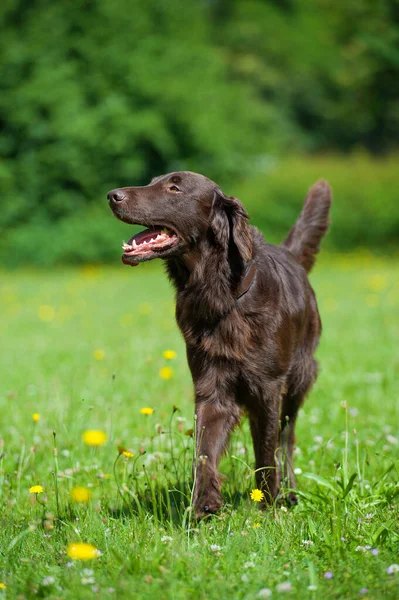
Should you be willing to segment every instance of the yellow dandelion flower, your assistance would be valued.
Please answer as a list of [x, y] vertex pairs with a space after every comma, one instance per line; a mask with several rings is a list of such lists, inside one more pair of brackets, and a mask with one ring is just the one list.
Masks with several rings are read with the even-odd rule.
[[7, 585], [1, 582], [0, 583], [0, 589], [6, 589]]
[[70, 492], [70, 495], [73, 500], [78, 503], [86, 503], [90, 500], [91, 496], [91, 494], [90, 490], [84, 487], [73, 487]]
[[369, 289], [375, 292], [381, 292], [383, 291], [387, 288], [388, 284], [387, 280], [385, 276], [381, 274], [376, 274], [368, 279], [367, 286]]
[[159, 372], [159, 376], [163, 379], [165, 380], [169, 380], [173, 377], [174, 373], [173, 369], [170, 367], [162, 367]]
[[258, 522], [255, 522], [253, 525], [253, 528], [258, 528], [262, 525]]
[[165, 350], [163, 353], [163, 357], [168, 360], [173, 360], [176, 356], [176, 352], [173, 350]]
[[96, 349], [93, 353], [94, 358], [98, 361], [102, 361], [105, 357], [105, 353], [103, 349]]
[[31, 487], [30, 486], [29, 492], [32, 493], [39, 494], [44, 492], [44, 490], [42, 486], [40, 485], [35, 485]]
[[97, 558], [102, 554], [95, 546], [87, 543], [70, 543], [67, 549], [67, 553], [70, 558], [76, 560], [84, 560], [84, 561], [92, 559]]
[[124, 450], [122, 453], [126, 458], [130, 458], [134, 457], [134, 453], [128, 450]]
[[90, 446], [100, 446], [104, 444], [107, 440], [107, 435], [103, 431], [97, 430], [85, 430], [82, 435], [82, 439], [84, 443]]
[[253, 489], [251, 492], [250, 496], [253, 501], [256, 502], [261, 502], [264, 498], [264, 494], [261, 490], [257, 489]]
[[53, 320], [55, 315], [55, 311], [53, 307], [49, 305], [41, 305], [38, 310], [38, 316], [41, 321], [45, 322], [49, 322]]
[[33, 421], [36, 423], [39, 421], [40, 417], [41, 416], [37, 413], [33, 413], [32, 416]]
[[140, 413], [144, 415], [152, 415], [154, 413], [154, 409], [149, 407], [144, 407], [140, 409]]

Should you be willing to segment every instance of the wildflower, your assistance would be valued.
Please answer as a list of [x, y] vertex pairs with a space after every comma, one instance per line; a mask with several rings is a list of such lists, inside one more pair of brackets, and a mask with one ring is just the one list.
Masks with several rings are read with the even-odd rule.
[[379, 554], [379, 550], [375, 548], [371, 550], [371, 554], [375, 556], [377, 556]]
[[95, 583], [95, 581], [94, 577], [82, 577], [81, 582], [84, 585], [90, 585]]
[[297, 476], [298, 475], [302, 474], [302, 469], [300, 467], [296, 467], [294, 470], [294, 472]]
[[256, 502], [261, 502], [264, 498], [264, 494], [261, 490], [257, 489], [253, 489], [251, 492], [250, 496], [253, 501]]
[[314, 542], [310, 540], [302, 540], [302, 544], [306, 546], [313, 546], [314, 544]]
[[258, 528], [262, 525], [258, 522], [255, 522], [253, 525], [253, 528]]
[[310, 591], [316, 591], [318, 589], [316, 585], [310, 585], [306, 588]]
[[210, 546], [210, 550], [213, 552], [217, 552], [221, 551], [222, 548], [219, 545], [213, 544]]
[[1, 582], [0, 583], [0, 589], [6, 589], [7, 585]]
[[368, 588], [362, 588], [359, 590], [359, 594], [364, 594], [368, 593], [369, 589], [368, 591]]
[[173, 360], [176, 356], [176, 352], [173, 350], [165, 350], [163, 353], [163, 357], [168, 360]]
[[245, 563], [244, 566], [245, 569], [252, 568], [256, 567], [255, 566], [255, 563], [253, 561], [249, 561]]
[[47, 576], [43, 578], [42, 583], [43, 586], [50, 586], [54, 584], [55, 582], [55, 578], [52, 576]]
[[292, 584], [289, 582], [282, 582], [276, 586], [276, 590], [279, 592], [288, 592], [292, 590]]
[[105, 353], [104, 350], [100, 349], [96, 349], [93, 353], [94, 358], [98, 361], [102, 361], [105, 357]]
[[39, 421], [40, 417], [41, 416], [37, 413], [33, 413], [32, 416], [33, 421], [36, 423]]
[[167, 543], [172, 541], [174, 539], [170, 536], [168, 536], [166, 535], [161, 538], [161, 542], [166, 544]]
[[92, 559], [97, 558], [101, 555], [100, 551], [92, 545], [87, 543], [70, 543], [67, 549], [67, 553], [70, 558], [76, 560], [88, 560]]
[[159, 376], [163, 379], [165, 380], [169, 380], [173, 377], [174, 373], [173, 369], [170, 367], [162, 367], [159, 372]]
[[395, 573], [399, 572], [399, 565], [397, 564], [392, 564], [386, 569], [386, 573], [390, 575], [393, 574], [397, 574]]
[[262, 598], [262, 599], [271, 597], [272, 595], [272, 591], [268, 588], [263, 588], [259, 590], [258, 595], [257, 593], [258, 598]]
[[98, 430], [85, 430], [82, 435], [82, 439], [84, 443], [90, 446], [101, 446], [106, 442], [107, 438], [106, 434], [102, 431]]
[[330, 571], [328, 571], [324, 573], [324, 577], [327, 579], [332, 579], [334, 576], [332, 572]]
[[241, 580], [243, 583], [247, 583], [249, 582], [249, 578], [248, 575], [244, 574], [241, 576]]
[[29, 492], [32, 493], [39, 494], [44, 492], [44, 490], [42, 486], [40, 485], [35, 485], [31, 487], [30, 486]]
[[286, 512], [284, 513], [288, 512], [288, 511], [287, 507], [283, 506], [281, 506], [280, 510], [282, 511], [280, 512]]
[[144, 415], [152, 415], [154, 413], [154, 409], [149, 407], [144, 407], [140, 409], [140, 413]]
[[41, 305], [38, 310], [38, 316], [41, 321], [45, 322], [49, 322], [53, 320], [55, 315], [55, 311], [53, 307], [49, 305]]
[[127, 458], [132, 458], [134, 455], [134, 453], [130, 451], [126, 448], [122, 446], [119, 446], [117, 447], [119, 455], [123, 455]]
[[91, 491], [84, 487], [73, 487], [70, 492], [70, 495], [73, 500], [78, 503], [86, 503], [90, 500], [91, 496]]

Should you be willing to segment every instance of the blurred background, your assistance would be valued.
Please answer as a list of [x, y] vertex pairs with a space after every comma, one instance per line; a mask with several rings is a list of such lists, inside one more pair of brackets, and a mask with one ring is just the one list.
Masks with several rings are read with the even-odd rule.
[[349, 251], [364, 247], [375, 253], [391, 253], [399, 244], [399, 3], [395, 0], [236, 0], [130, 0], [76, 0], [70, 3], [45, 0], [3, 0], [0, 6], [1, 31], [0, 124], [0, 183], [2, 196], [0, 216], [0, 260], [5, 267], [115, 262], [119, 260], [121, 239], [129, 236], [125, 227], [112, 217], [105, 198], [109, 188], [147, 183], [152, 176], [177, 169], [196, 170], [216, 180], [227, 194], [241, 198], [253, 220], [271, 242], [280, 241], [295, 220], [307, 190], [316, 178], [327, 177], [334, 189], [333, 225], [325, 246], [331, 250]]

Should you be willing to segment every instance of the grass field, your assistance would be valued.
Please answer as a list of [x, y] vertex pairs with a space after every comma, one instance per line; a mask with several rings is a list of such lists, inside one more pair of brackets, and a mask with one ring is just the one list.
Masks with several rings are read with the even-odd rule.
[[[133, 270], [125, 267], [5, 273], [1, 276], [0, 438], [2, 446], [0, 477], [0, 597], [93, 598], [249, 599], [254, 598], [399, 598], [399, 558], [399, 401], [398, 369], [399, 309], [399, 265], [392, 259], [381, 260], [368, 255], [330, 256], [323, 254], [312, 276], [325, 329], [318, 355], [321, 366], [319, 379], [301, 413], [297, 429], [296, 471], [300, 496], [299, 506], [289, 510], [281, 505], [262, 513], [249, 497], [254, 485], [252, 449], [246, 421], [233, 437], [231, 447], [221, 466], [226, 504], [219, 516], [197, 524], [191, 519], [190, 500], [193, 413], [192, 388], [183, 342], [175, 324], [173, 292], [159, 265], [145, 265]], [[102, 554], [86, 562], [68, 557], [68, 546], [79, 542], [92, 544]], [[104, 431], [108, 440], [100, 446], [85, 445], [81, 434], [88, 429]], [[43, 486], [43, 494], [29, 493], [30, 487]], [[83, 487], [81, 502], [76, 502], [76, 487]], [[163, 357], [165, 349], [177, 353], [173, 359]], [[141, 414], [141, 408], [153, 408], [153, 414]]]

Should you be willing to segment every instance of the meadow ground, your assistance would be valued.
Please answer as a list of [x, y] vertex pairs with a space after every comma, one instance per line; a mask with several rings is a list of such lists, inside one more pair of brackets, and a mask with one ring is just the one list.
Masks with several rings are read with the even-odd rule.
[[[191, 519], [190, 500], [193, 413], [192, 388], [183, 342], [174, 321], [173, 292], [160, 266], [66, 269], [35, 273], [27, 271], [1, 274], [0, 438], [1, 442], [0, 489], [0, 596], [11, 598], [218, 598], [399, 598], [399, 580], [398, 480], [399, 462], [398, 344], [399, 334], [399, 262], [365, 255], [331, 256], [323, 253], [312, 275], [325, 328], [318, 354], [321, 366], [319, 378], [301, 413], [297, 429], [296, 469], [301, 503], [290, 511], [281, 505], [262, 513], [249, 497], [254, 485], [252, 449], [246, 421], [234, 434], [230, 450], [221, 466], [226, 504], [219, 516], [197, 524]], [[69, 555], [83, 551], [77, 543], [89, 543], [101, 552], [89, 561], [75, 560]], [[102, 446], [87, 445], [81, 437], [86, 430], [99, 430], [108, 436]], [[31, 486], [42, 486], [43, 493], [30, 493]], [[153, 409], [152, 414], [141, 414], [143, 408]]]

